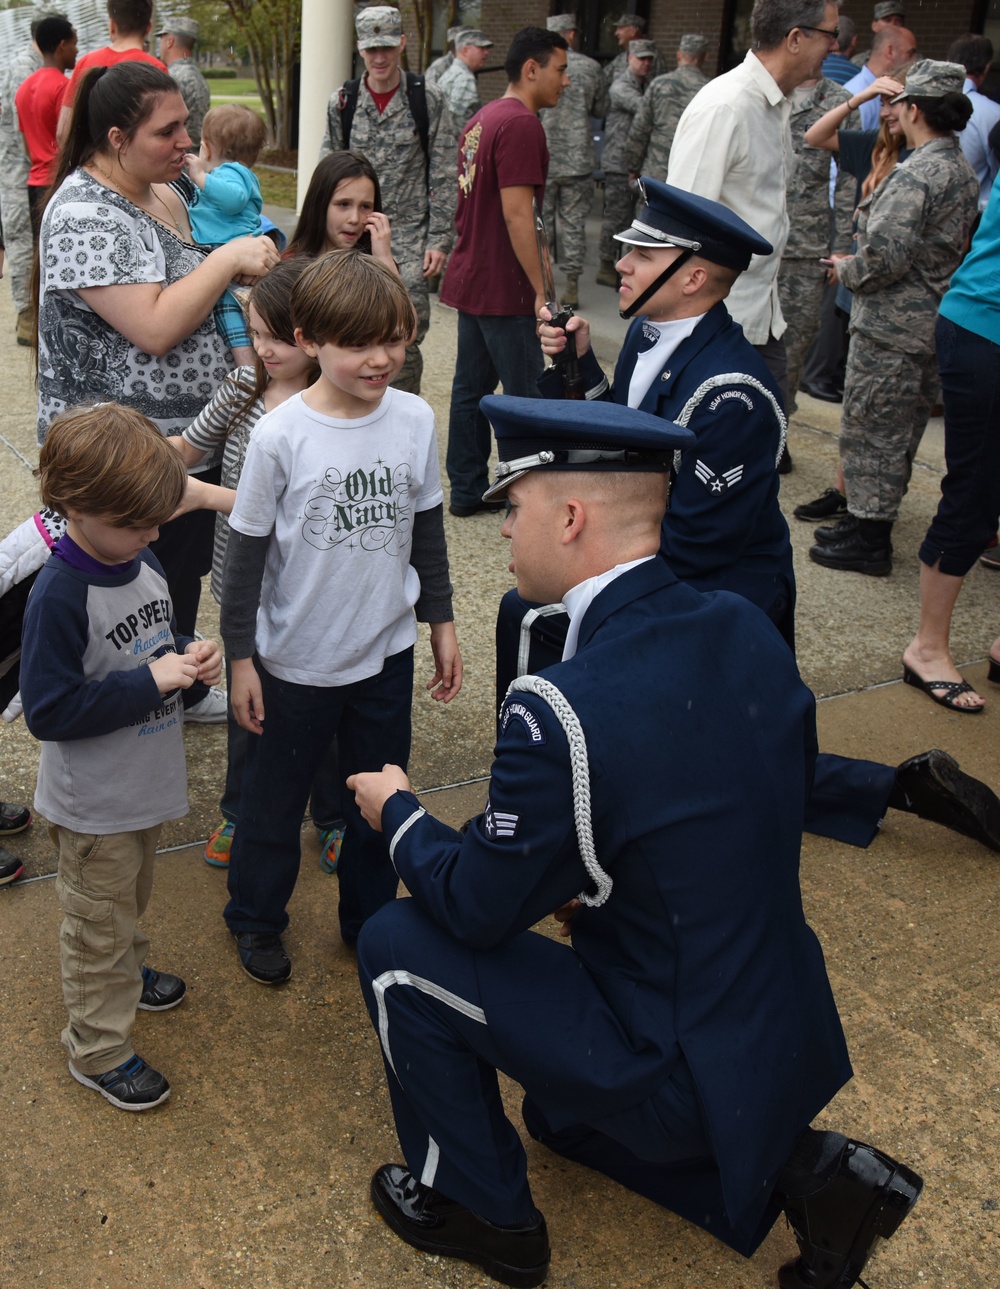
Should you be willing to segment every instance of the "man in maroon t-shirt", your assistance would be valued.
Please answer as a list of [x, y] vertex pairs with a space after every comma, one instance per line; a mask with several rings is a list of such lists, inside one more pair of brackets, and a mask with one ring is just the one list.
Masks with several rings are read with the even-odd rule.
[[486, 105], [469, 120], [460, 139], [456, 243], [440, 293], [441, 301], [459, 311], [457, 358], [451, 398], [447, 466], [451, 487], [450, 513], [462, 517], [497, 508], [497, 503], [484, 503], [481, 496], [489, 485], [490, 425], [479, 409], [479, 400], [502, 384], [506, 395], [537, 396], [536, 383], [544, 364], [535, 328], [539, 310], [545, 302], [532, 202], [541, 207], [548, 162], [545, 134], [537, 114], [540, 109], [554, 106], [567, 84], [567, 42], [561, 34], [529, 26], [514, 36], [505, 63], [509, 84], [503, 97]]
[[53, 164], [58, 152], [56, 129], [60, 111], [69, 83], [66, 73], [74, 68], [77, 60], [77, 34], [71, 23], [62, 16], [51, 16], [42, 19], [37, 25], [35, 42], [42, 55], [43, 66], [22, 82], [15, 95], [17, 120], [31, 163], [27, 184], [33, 235], [37, 242], [44, 196], [51, 182]]

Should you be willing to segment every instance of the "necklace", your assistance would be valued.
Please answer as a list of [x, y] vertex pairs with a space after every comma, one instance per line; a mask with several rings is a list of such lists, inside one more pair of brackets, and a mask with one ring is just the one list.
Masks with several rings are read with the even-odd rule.
[[166, 218], [152, 210], [123, 191], [117, 182], [100, 167], [95, 161], [91, 161], [91, 167], [98, 173], [105, 184], [132, 204], [158, 222], [173, 228], [182, 240], [186, 240], [180, 225], [174, 217], [169, 206], [159, 195], [151, 185], [148, 190], [151, 196], [163, 209], [166, 213]]

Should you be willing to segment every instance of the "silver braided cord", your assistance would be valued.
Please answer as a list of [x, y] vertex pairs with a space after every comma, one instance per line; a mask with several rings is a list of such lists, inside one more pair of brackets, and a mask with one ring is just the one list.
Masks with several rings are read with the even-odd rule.
[[550, 707], [565, 732], [569, 747], [575, 823], [580, 855], [588, 874], [598, 891], [593, 895], [581, 891], [578, 897], [582, 904], [595, 908], [603, 905], [611, 894], [613, 881], [601, 867], [597, 859], [592, 830], [589, 764], [585, 736], [578, 717], [567, 699], [555, 685], [537, 675], [529, 674], [517, 677], [509, 686], [508, 695], [514, 691], [531, 693], [543, 699]]
[[[744, 373], [728, 373], [717, 375], [703, 382], [689, 398], [674, 421], [679, 426], [687, 428], [694, 412], [707, 395], [715, 389], [723, 387], [742, 386], [754, 389], [770, 402], [780, 427], [780, 440], [775, 462], [776, 468], [785, 448], [787, 433], [787, 419], [773, 393], [757, 379]], [[674, 462], [675, 474], [679, 468], [681, 453], [676, 452]]]

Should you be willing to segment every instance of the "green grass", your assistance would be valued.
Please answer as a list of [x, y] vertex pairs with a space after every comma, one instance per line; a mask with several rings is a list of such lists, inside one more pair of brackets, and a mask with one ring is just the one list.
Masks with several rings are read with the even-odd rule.
[[254, 170], [260, 183], [264, 203], [295, 209], [296, 204], [296, 175], [288, 173], [273, 171], [260, 167]]

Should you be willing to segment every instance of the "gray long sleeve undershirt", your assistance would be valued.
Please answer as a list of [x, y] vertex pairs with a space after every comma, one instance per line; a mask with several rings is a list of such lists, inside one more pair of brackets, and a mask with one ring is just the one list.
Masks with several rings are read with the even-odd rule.
[[[220, 627], [227, 657], [231, 660], [250, 658], [255, 652], [256, 620], [270, 537], [248, 536], [231, 527], [223, 571]], [[410, 562], [420, 578], [421, 591], [414, 610], [418, 621], [432, 623], [453, 621], [452, 593], [443, 519], [443, 503], [431, 509], [417, 512], [414, 517]]]

